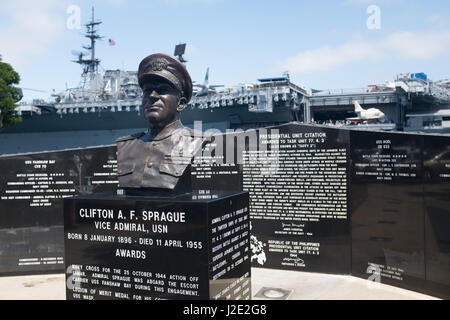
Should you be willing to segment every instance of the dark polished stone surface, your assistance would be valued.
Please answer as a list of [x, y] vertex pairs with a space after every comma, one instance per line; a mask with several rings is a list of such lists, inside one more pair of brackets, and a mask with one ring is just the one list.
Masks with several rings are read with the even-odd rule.
[[424, 220], [422, 187], [422, 158], [423, 138], [419, 135], [411, 135], [391, 133], [354, 131], [350, 134], [352, 159], [351, 194], [352, 235], [352, 274], [364, 278], [410, 289], [420, 289], [425, 279], [425, 265]]
[[67, 290], [67, 299], [225, 299], [250, 299], [250, 269], [248, 192], [212, 192], [204, 190], [192, 194], [170, 198], [122, 197], [104, 194], [65, 199], [65, 254], [66, 266], [70, 268], [67, 277], [67, 281], [80, 284]]
[[115, 147], [99, 147], [56, 152], [25, 154], [10, 156], [0, 156], [0, 275], [34, 274], [64, 271], [63, 218], [63, 197], [72, 196], [78, 194], [85, 194], [115, 190], [116, 184], [110, 183], [118, 179], [114, 176], [115, 156]]
[[197, 164], [193, 169], [193, 186], [205, 185], [213, 189], [218, 187], [239, 188], [250, 191], [250, 206], [252, 229], [253, 266], [290, 270], [324, 272], [346, 274], [350, 273], [351, 259], [350, 217], [347, 213], [349, 161], [349, 131], [332, 128], [297, 124], [288, 124], [265, 129], [252, 130], [215, 137], [213, 144], [218, 146], [219, 151], [207, 150], [214, 157], [221, 153], [226, 161], [205, 165]]
[[[272, 128], [272, 133], [291, 134], [326, 132], [326, 140], [313, 147], [295, 146], [289, 141], [282, 142], [280, 151], [288, 150], [295, 159], [291, 169], [286, 169], [282, 176], [302, 175], [297, 182], [312, 182], [326, 186], [320, 181], [306, 181], [312, 177], [320, 178], [321, 170], [302, 173], [307, 150], [324, 150], [346, 148], [345, 163], [338, 163], [337, 168], [345, 168], [347, 187], [342, 186], [342, 178], [338, 183], [346, 190], [347, 208], [337, 217], [335, 213], [323, 218], [300, 216], [312, 211], [302, 209], [303, 198], [293, 198], [289, 181], [260, 179], [262, 165], [234, 164], [203, 166], [193, 164], [193, 186], [197, 189], [241, 190], [245, 185], [250, 191], [250, 210], [252, 217], [252, 245], [255, 250], [250, 257], [254, 266], [304, 271], [335, 273], [351, 273], [356, 276], [397, 286], [442, 297], [450, 297], [449, 225], [450, 191], [449, 137], [443, 136], [378, 132], [352, 131], [294, 123]], [[116, 191], [115, 158], [116, 149], [113, 145], [104, 147], [45, 153], [0, 157], [0, 271], [0, 275], [51, 272], [63, 272], [64, 239], [63, 234], [63, 196], [82, 195], [87, 202], [90, 193]], [[249, 150], [249, 136], [244, 139], [237, 137], [243, 133], [235, 133], [232, 140], [235, 148], [233, 158], [237, 158], [240, 150]], [[202, 190], [198, 196], [204, 200], [213, 196]], [[259, 140], [268, 138], [263, 135], [271, 132], [259, 129]], [[221, 140], [226, 149], [227, 139], [221, 135], [213, 144]], [[303, 184], [303, 191], [314, 190], [311, 185]], [[330, 213], [338, 212], [338, 207], [327, 207]], [[316, 190], [307, 196], [318, 199]], [[308, 157], [314, 159], [318, 155], [308, 151]], [[130, 197], [133, 206], [140, 197]], [[319, 243], [319, 255], [311, 255], [317, 248]], [[48, 181], [59, 182], [44, 187]], [[291, 198], [295, 199], [292, 204], [285, 201]], [[295, 209], [294, 217], [289, 211]], [[332, 204], [324, 198], [326, 205]]]
[[425, 234], [425, 253], [427, 287], [432, 293], [437, 292], [439, 293], [446, 292], [446, 297], [450, 299], [450, 188], [450, 137], [425, 136], [424, 141], [424, 157], [423, 161], [424, 181]]
[[[257, 189], [253, 187], [253, 181], [244, 179], [244, 190], [250, 190], [252, 222], [252, 235], [262, 242], [267, 260], [263, 265], [257, 259], [253, 259], [253, 266], [290, 270], [321, 272], [339, 274], [349, 274], [351, 269], [351, 252], [350, 217], [347, 212], [348, 199], [349, 143], [348, 131], [329, 128], [290, 124], [276, 127], [281, 135], [279, 149], [279, 168], [277, 173], [265, 177], [262, 186], [267, 194], [264, 198], [273, 198], [270, 203], [264, 202]], [[244, 164], [244, 174], [254, 172], [248, 169], [248, 165]], [[280, 193], [277, 197], [270, 196], [274, 190]], [[266, 203], [266, 209], [257, 209], [262, 203]]]

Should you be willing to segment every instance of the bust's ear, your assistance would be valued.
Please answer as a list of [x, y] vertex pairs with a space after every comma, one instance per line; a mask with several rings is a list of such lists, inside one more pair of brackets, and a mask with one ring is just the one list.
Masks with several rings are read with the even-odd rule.
[[177, 108], [177, 111], [180, 112], [186, 108], [187, 104], [187, 99], [185, 97], [181, 97]]

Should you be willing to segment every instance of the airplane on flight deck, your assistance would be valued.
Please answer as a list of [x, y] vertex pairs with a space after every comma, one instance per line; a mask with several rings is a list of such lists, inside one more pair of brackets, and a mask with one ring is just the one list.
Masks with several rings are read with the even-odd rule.
[[366, 109], [362, 108], [358, 101], [354, 101], [355, 112], [357, 116], [357, 117], [346, 118], [346, 120], [356, 122], [365, 122], [363, 121], [372, 122], [376, 121], [381, 122], [385, 122], [386, 120], [385, 114], [380, 110], [376, 108], [372, 108]]
[[216, 88], [223, 87], [225, 86], [223, 85], [210, 85], [209, 82], [209, 68], [208, 66], [207, 70], [203, 84], [195, 84], [194, 82], [193, 86], [196, 87], [201, 88], [194, 91], [194, 95], [198, 97], [203, 96], [207, 96], [208, 94], [217, 93]]

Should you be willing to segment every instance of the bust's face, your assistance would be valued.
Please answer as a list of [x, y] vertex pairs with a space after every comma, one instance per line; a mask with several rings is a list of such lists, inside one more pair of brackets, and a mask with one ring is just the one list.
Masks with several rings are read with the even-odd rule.
[[162, 79], [153, 81], [150, 81], [144, 84], [143, 89], [142, 111], [145, 118], [150, 127], [164, 127], [178, 118], [177, 108], [180, 95], [179, 91], [170, 83]]

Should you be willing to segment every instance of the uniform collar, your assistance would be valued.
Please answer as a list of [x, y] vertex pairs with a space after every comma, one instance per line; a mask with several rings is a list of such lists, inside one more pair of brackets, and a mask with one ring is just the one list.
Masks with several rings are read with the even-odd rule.
[[[176, 130], [184, 128], [180, 120], [177, 120], [173, 122], [164, 127], [157, 135], [152, 141], [159, 141], [167, 138], [173, 135], [173, 134]], [[149, 135], [150, 131], [149, 132], [148, 130], [147, 135]]]

